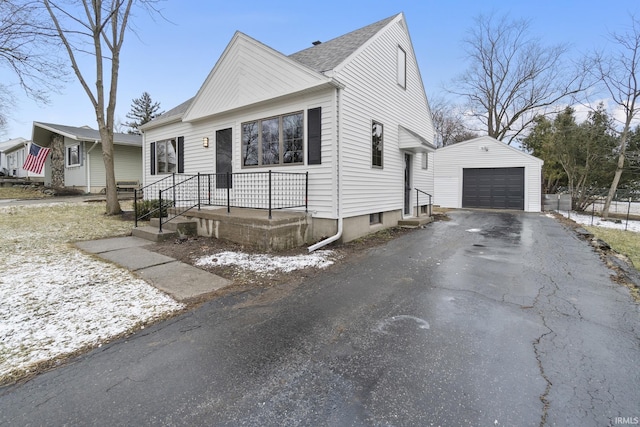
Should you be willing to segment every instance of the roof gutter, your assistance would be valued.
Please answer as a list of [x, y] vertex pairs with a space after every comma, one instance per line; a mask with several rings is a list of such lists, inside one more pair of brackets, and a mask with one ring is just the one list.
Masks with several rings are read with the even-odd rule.
[[341, 87], [336, 87], [336, 116], [337, 120], [336, 139], [336, 144], [337, 148], [336, 153], [336, 161], [337, 199], [338, 229], [336, 234], [315, 244], [308, 247], [308, 252], [312, 252], [329, 244], [341, 238], [343, 231], [343, 219], [341, 215], [342, 212], [341, 175], [340, 161], [341, 157], [340, 130], [341, 126], [340, 93]]

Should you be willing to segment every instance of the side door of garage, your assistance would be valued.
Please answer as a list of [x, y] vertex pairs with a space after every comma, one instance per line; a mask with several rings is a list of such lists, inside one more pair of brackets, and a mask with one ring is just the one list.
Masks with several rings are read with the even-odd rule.
[[508, 209], [519, 210], [524, 210], [524, 193], [525, 189], [524, 180], [524, 167], [515, 167], [511, 168], [467, 168], [463, 169], [463, 181], [462, 208]]

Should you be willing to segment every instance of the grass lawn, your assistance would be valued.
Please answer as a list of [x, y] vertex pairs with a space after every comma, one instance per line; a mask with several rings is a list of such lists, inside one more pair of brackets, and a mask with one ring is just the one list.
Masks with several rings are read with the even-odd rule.
[[0, 199], [41, 199], [51, 197], [37, 190], [29, 188], [11, 187], [0, 187]]
[[600, 227], [587, 226], [586, 229], [596, 237], [605, 241], [616, 251], [629, 257], [637, 270], [640, 266], [640, 233], [615, 229], [611, 229]]
[[[97, 346], [173, 314], [182, 309], [181, 305], [126, 270], [79, 251], [70, 243], [75, 241], [127, 235], [131, 232], [131, 221], [122, 221], [119, 216], [105, 216], [105, 202], [48, 204], [44, 202], [26, 206], [12, 206], [0, 207], [0, 233], [4, 239], [0, 249], [0, 354], [0, 386], [37, 373], [72, 355]], [[131, 209], [131, 204], [125, 204], [124, 209]]]

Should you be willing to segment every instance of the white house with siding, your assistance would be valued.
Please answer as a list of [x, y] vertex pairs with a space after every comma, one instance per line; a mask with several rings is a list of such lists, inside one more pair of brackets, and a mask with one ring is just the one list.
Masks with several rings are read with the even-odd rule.
[[[78, 127], [38, 122], [34, 122], [32, 140], [41, 147], [50, 147], [53, 137], [62, 137], [64, 142], [64, 187], [78, 189], [88, 193], [102, 193], [106, 186], [106, 174], [102, 154], [101, 139], [99, 131], [86, 126]], [[114, 165], [116, 181], [142, 182], [142, 136], [114, 132]], [[51, 185], [52, 175], [51, 153], [48, 155], [44, 171], [44, 185]]]
[[[315, 42], [311, 47], [287, 56], [240, 32], [235, 34], [195, 96], [142, 127], [143, 133], [144, 185], [153, 183], [172, 173], [188, 175], [197, 174], [263, 172], [308, 172], [308, 210], [313, 219], [313, 235], [317, 239], [329, 236], [347, 241], [383, 227], [391, 226], [423, 209], [434, 190], [434, 129], [426, 95], [405, 18], [401, 13], [326, 42]], [[417, 193], [421, 207], [417, 208]], [[233, 185], [234, 193], [241, 190]]]
[[541, 212], [541, 171], [544, 161], [490, 137], [484, 136], [441, 148], [435, 152], [435, 205], [451, 208], [476, 208], [521, 210], [529, 212]]
[[23, 169], [22, 167], [25, 161], [31, 142], [21, 137], [0, 143], [0, 170], [7, 174], [7, 176], [21, 178], [28, 178], [37, 181], [41, 181], [45, 174], [37, 174]]

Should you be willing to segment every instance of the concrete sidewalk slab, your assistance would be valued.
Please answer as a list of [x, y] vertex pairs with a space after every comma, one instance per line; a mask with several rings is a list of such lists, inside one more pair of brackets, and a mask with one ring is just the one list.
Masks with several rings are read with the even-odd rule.
[[76, 247], [134, 272], [141, 278], [158, 289], [168, 294], [179, 302], [189, 301], [231, 284], [229, 280], [166, 256], [155, 252], [147, 248], [155, 244], [147, 240], [129, 236], [89, 241], [77, 242]]
[[76, 242], [75, 245], [82, 250], [95, 254], [117, 250], [125, 248], [132, 248], [146, 246], [154, 243], [147, 240], [131, 236], [119, 237], [104, 239], [87, 241]]
[[173, 258], [138, 247], [131, 247], [99, 253], [100, 257], [115, 263], [132, 271], [176, 261]]
[[226, 286], [230, 284], [230, 281], [221, 277], [181, 262], [175, 261], [168, 263], [155, 266], [135, 271], [140, 277], [154, 286], [170, 295], [179, 302], [188, 301]]

